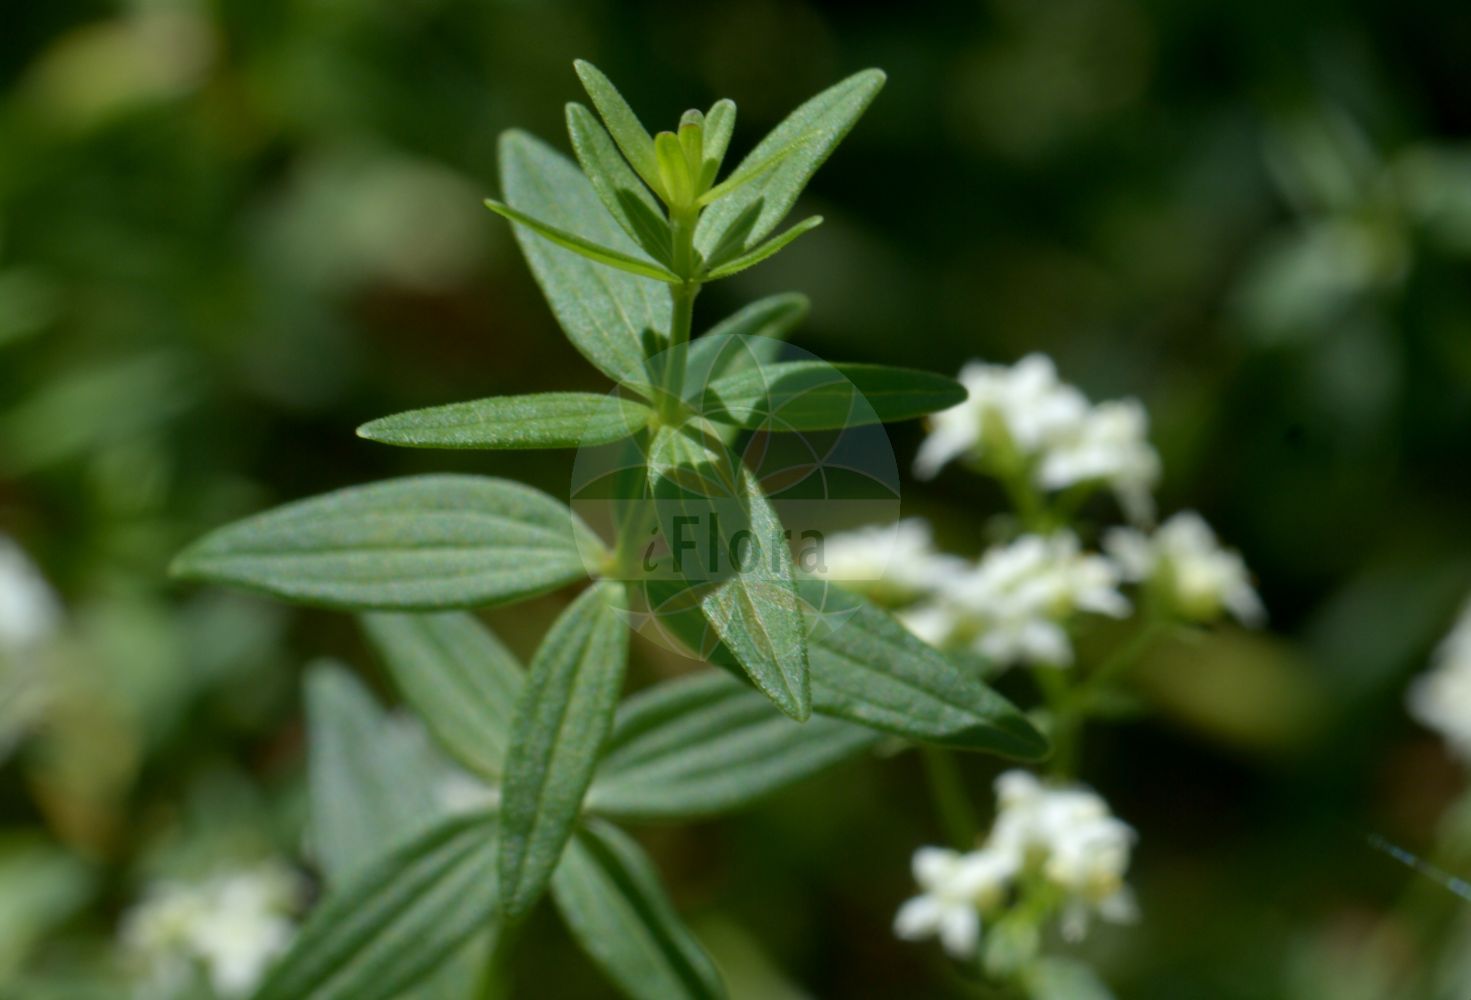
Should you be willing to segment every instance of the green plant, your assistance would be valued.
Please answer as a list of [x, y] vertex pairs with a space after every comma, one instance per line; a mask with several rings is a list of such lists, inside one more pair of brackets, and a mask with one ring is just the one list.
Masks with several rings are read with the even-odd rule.
[[[772, 236], [809, 179], [878, 93], [885, 77], [870, 69], [840, 83], [796, 109], [724, 181], [716, 182], [735, 123], [733, 102], [685, 113], [676, 131], [650, 136], [610, 81], [582, 62], [576, 68], [601, 118], [573, 104], [566, 115], [578, 166], [528, 135], [508, 132], [499, 149], [505, 201], [486, 204], [512, 221], [529, 264], [570, 341], [616, 385], [610, 394], [561, 393], [482, 400], [387, 417], [359, 430], [368, 439], [404, 446], [483, 449], [611, 447], [617, 456], [610, 545], [561, 501], [515, 482], [472, 475], [421, 476], [347, 489], [250, 518], [207, 536], [178, 557], [176, 573], [358, 613], [407, 701], [458, 765], [499, 789], [495, 806], [412, 829], [340, 878], [329, 870], [329, 895], [260, 992], [260, 998], [392, 997], [434, 972], [475, 937], [493, 938], [492, 978], [514, 929], [549, 888], [573, 933], [620, 988], [637, 997], [720, 995], [720, 976], [664, 897], [649, 860], [608, 819], [674, 819], [736, 808], [890, 735], [921, 743], [1036, 759], [1047, 743], [1016, 710], [969, 671], [921, 642], [875, 604], [798, 571], [772, 503], [732, 446], [741, 432], [818, 432], [918, 416], [957, 404], [965, 391], [949, 378], [896, 368], [776, 361], [776, 346], [806, 310], [801, 296], [779, 296], [751, 305], [692, 342], [694, 301], [701, 287], [762, 261], [820, 222], [814, 217]], [[481, 623], [459, 609], [505, 604], [591, 578], [523, 669]], [[620, 704], [631, 624], [642, 616], [718, 667], [643, 690]], [[407, 779], [386, 760], [376, 772], [345, 768], [313, 783], [317, 816], [331, 815], [345, 793], [365, 811]], [[709, 550], [682, 561], [681, 532], [692, 520], [708, 530]], [[312, 726], [331, 726], [332, 712], [318, 698]], [[665, 541], [657, 559], [649, 536]]]

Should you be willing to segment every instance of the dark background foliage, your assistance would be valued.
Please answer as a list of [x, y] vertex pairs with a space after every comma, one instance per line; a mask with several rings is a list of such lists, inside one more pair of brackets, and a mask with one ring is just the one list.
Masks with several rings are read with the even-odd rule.
[[[981, 0], [951, 4], [601, 2], [73, 0], [11, 6], [0, 17], [0, 521], [37, 559], [69, 606], [52, 709], [0, 771], [1, 875], [16, 851], [42, 850], [61, 872], [34, 906], [13, 905], [17, 957], [0, 962], [18, 997], [93, 975], [119, 910], [154, 873], [300, 844], [300, 665], [334, 654], [379, 677], [348, 620], [167, 584], [169, 556], [204, 529], [270, 504], [386, 475], [445, 468], [477, 469], [565, 492], [565, 454], [450, 455], [389, 450], [352, 436], [361, 421], [399, 409], [495, 394], [602, 384], [556, 332], [505, 227], [477, 204], [496, 190], [495, 137], [515, 125], [563, 145], [562, 103], [580, 98], [571, 59], [597, 62], [652, 125], [726, 95], [739, 103], [736, 156], [805, 96], [868, 64], [888, 70], [889, 87], [806, 195], [829, 224], [771, 263], [711, 289], [698, 304], [697, 329], [760, 293], [802, 289], [815, 306], [796, 343], [825, 357], [955, 370], [970, 357], [1005, 362], [1042, 350], [1093, 397], [1140, 396], [1166, 464], [1162, 509], [1199, 508], [1252, 565], [1272, 616], [1272, 636], [1230, 633], [1160, 651], [1139, 685], [1154, 713], [1094, 733], [1084, 771], [1142, 833], [1135, 869], [1145, 922], [1095, 936], [1088, 948], [1126, 997], [1325, 997], [1319, 971], [1352, 954], [1413, 877], [1362, 842], [1367, 829], [1423, 851], [1460, 781], [1436, 742], [1406, 721], [1401, 694], [1470, 587], [1471, 255], [1471, 8], [1463, 4]], [[725, 960], [759, 978], [763, 961], [821, 997], [945, 995], [938, 957], [889, 935], [913, 847], [939, 838], [914, 755], [845, 767], [745, 816], [646, 834], [679, 902]], [[904, 495], [960, 551], [977, 552], [1000, 496], [955, 471]], [[601, 995], [604, 988], [546, 916], [518, 961], [558, 996]], [[525, 652], [563, 599], [555, 596], [490, 620]], [[998, 765], [977, 759], [970, 775], [979, 804]], [[681, 665], [645, 648], [643, 680]], [[921, 434], [909, 425], [892, 434], [905, 461]], [[1408, 962], [1424, 941], [1403, 927]]]

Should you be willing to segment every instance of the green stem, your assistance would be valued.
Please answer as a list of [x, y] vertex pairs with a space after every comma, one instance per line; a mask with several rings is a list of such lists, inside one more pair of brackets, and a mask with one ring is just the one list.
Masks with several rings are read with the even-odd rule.
[[510, 925], [503, 922], [494, 933], [475, 995], [480, 1000], [510, 1000], [515, 992], [511, 963], [521, 932], [521, 924]]
[[1049, 733], [1054, 751], [1049, 762], [1049, 771], [1053, 777], [1062, 780], [1071, 779], [1075, 774], [1078, 746], [1083, 718], [1078, 709], [1071, 679], [1071, 669], [1037, 664], [1031, 673], [1047, 704], [1052, 723]]
[[1074, 689], [1073, 696], [1076, 710], [1083, 716], [1091, 709], [1091, 700], [1118, 680], [1128, 669], [1135, 665], [1143, 654], [1168, 628], [1166, 621], [1150, 616], [1133, 635], [1119, 646]]
[[661, 385], [660, 417], [667, 422], [676, 422], [681, 406], [685, 363], [692, 327], [694, 301], [701, 287], [696, 275], [697, 260], [693, 240], [698, 211], [672, 210], [671, 215], [671, 236], [673, 244], [672, 269], [684, 280], [671, 286], [672, 304], [672, 320]]
[[926, 746], [921, 748], [932, 799], [943, 833], [952, 846], [965, 851], [974, 847], [979, 833], [979, 825], [966, 793], [955, 757], [952, 752], [942, 748]]

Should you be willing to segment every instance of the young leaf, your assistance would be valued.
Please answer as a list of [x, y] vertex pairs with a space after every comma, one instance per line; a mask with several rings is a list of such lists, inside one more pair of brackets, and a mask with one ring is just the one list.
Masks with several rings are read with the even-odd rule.
[[810, 616], [812, 632], [809, 646], [814, 710], [924, 743], [990, 752], [1021, 759], [1039, 759], [1048, 753], [1048, 743], [1016, 708], [974, 676], [961, 670], [943, 654], [918, 639], [893, 617], [864, 598], [823, 580], [800, 580], [799, 591]]
[[489, 209], [513, 222], [526, 227], [540, 236], [559, 246], [572, 251], [592, 261], [622, 270], [629, 273], [668, 282], [678, 283], [681, 279], [667, 268], [651, 260], [646, 260], [600, 244], [526, 214], [492, 199], [485, 199], [484, 203]]
[[752, 182], [773, 169], [802, 148], [807, 139], [803, 139], [789, 145], [758, 161], [748, 159], [724, 181], [708, 190], [699, 200], [700, 206], [707, 206], [725, 197], [734, 191]]
[[400, 446], [457, 449], [520, 449], [578, 447], [607, 444], [630, 436], [645, 426], [653, 412], [645, 404], [610, 394], [560, 392], [521, 396], [503, 396], [410, 411], [374, 420], [358, 428], [360, 438]]
[[553, 897], [567, 925], [584, 949], [625, 994], [635, 1000], [715, 1000], [727, 995], [719, 973], [697, 939], [683, 924], [664, 893], [653, 865], [634, 841], [611, 825], [594, 821], [587, 824], [570, 843], [552, 882]]
[[695, 201], [695, 177], [690, 170], [684, 149], [675, 133], [662, 132], [655, 136], [655, 149], [660, 179], [671, 205], [688, 206]]
[[821, 216], [812, 216], [789, 228], [781, 234], [730, 260], [713, 260], [704, 275], [705, 281], [712, 281], [731, 276], [757, 264], [778, 252], [802, 235], [820, 225], [824, 221]]
[[605, 129], [591, 112], [581, 105], [570, 102], [565, 110], [569, 134], [578, 161], [602, 201], [614, 218], [635, 241], [658, 262], [667, 266], [671, 263], [672, 248], [669, 224], [660, 206], [618, 150]]
[[366, 864], [443, 814], [432, 793], [436, 783], [449, 772], [415, 730], [408, 730], [381, 710], [359, 681], [343, 667], [324, 662], [309, 668], [306, 679], [311, 836], [315, 854], [331, 886], [340, 886]]
[[[665, 335], [671, 326], [671, 297], [666, 283], [604, 268], [518, 228], [517, 239], [534, 275], [562, 327], [576, 348], [593, 364], [618, 383], [635, 387], [646, 385], [643, 338], [650, 333]], [[503, 135], [500, 144], [501, 184], [508, 204], [547, 223], [627, 254], [638, 249], [605, 209], [591, 183], [575, 164], [542, 142], [514, 130]]]
[[726, 153], [736, 120], [736, 105], [730, 99], [723, 99], [716, 102], [706, 114], [704, 125], [704, 143], [700, 181], [701, 191], [709, 189], [717, 175]]
[[754, 367], [720, 378], [709, 386], [700, 411], [711, 419], [750, 428], [770, 426], [773, 430], [826, 430], [905, 420], [950, 407], [966, 399], [965, 389], [951, 378], [922, 371], [874, 365], [850, 364], [831, 365], [817, 361], [797, 361]]
[[577, 60], [574, 67], [588, 95], [593, 102], [613, 139], [631, 166], [651, 189], [664, 198], [666, 193], [659, 182], [659, 174], [653, 140], [632, 109], [607, 77], [593, 65], [585, 61]]
[[777, 712], [761, 694], [721, 670], [704, 672], [654, 686], [630, 698], [619, 709], [613, 735], [588, 797], [588, 808], [608, 814], [643, 819], [668, 819], [710, 814], [740, 808], [874, 745], [881, 738], [870, 730], [829, 718], [814, 718], [800, 725]]
[[524, 685], [523, 669], [490, 630], [468, 613], [450, 612], [438, 614], [372, 614], [361, 617], [364, 629], [382, 657], [401, 692], [441, 745], [465, 767], [492, 781], [499, 780], [509, 742], [514, 711]]
[[539, 491], [511, 481], [466, 475], [432, 475], [405, 478], [345, 489], [287, 505], [226, 526], [195, 543], [176, 559], [172, 572], [185, 578], [230, 584], [306, 603], [352, 610], [437, 610], [509, 603], [587, 577], [587, 559], [601, 559], [601, 544], [562, 503]]
[[[745, 528], [751, 533], [745, 560], [738, 571], [701, 599], [701, 608], [708, 622], [754, 682], [784, 713], [801, 722], [811, 714], [811, 689], [808, 674], [808, 652], [800, 605], [795, 592], [793, 565], [780, 522], [749, 470], [742, 469], [747, 520]], [[721, 527], [721, 542], [732, 552], [739, 522]]]
[[749, 247], [771, 232], [791, 208], [802, 188], [866, 109], [886, 80], [881, 70], [866, 70], [846, 79], [804, 103], [765, 138], [737, 168], [737, 175], [749, 164], [759, 164], [786, 149], [797, 147], [768, 171], [710, 205], [700, 218], [695, 237], [696, 246], [707, 258], [733, 224], [755, 205], [758, 214], [742, 245]]
[[627, 627], [622, 617], [625, 598], [621, 584], [606, 580], [589, 588], [557, 619], [533, 658], [514, 722], [502, 797], [502, 837], [499, 862], [505, 916], [513, 921], [523, 917], [540, 898], [574, 829], [585, 793], [610, 730], [627, 659]]
[[471, 936], [494, 920], [499, 892], [495, 862], [496, 828], [493, 816], [472, 813], [445, 820], [365, 868], [345, 886], [330, 893], [309, 918], [290, 949], [257, 993], [254, 1000], [389, 1000], [427, 976]]

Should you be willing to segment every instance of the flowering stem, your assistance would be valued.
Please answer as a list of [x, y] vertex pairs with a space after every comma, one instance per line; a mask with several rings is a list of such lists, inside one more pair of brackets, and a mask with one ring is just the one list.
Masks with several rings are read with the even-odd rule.
[[1074, 689], [1072, 698], [1075, 703], [1075, 710], [1081, 715], [1087, 714], [1095, 698], [1135, 665], [1147, 649], [1168, 630], [1168, 622], [1154, 615], [1150, 615], [1131, 637], [1118, 646], [1086, 679]]
[[935, 810], [946, 839], [959, 849], [966, 850], [975, 845], [979, 832], [979, 824], [967, 796], [954, 754], [942, 748], [925, 746], [921, 750]]
[[1081, 715], [1078, 711], [1071, 681], [1071, 670], [1039, 664], [1031, 672], [1047, 703], [1052, 722], [1049, 734], [1054, 749], [1048, 767], [1053, 778], [1064, 779], [1072, 777], [1076, 768], [1077, 747], [1080, 735]]

